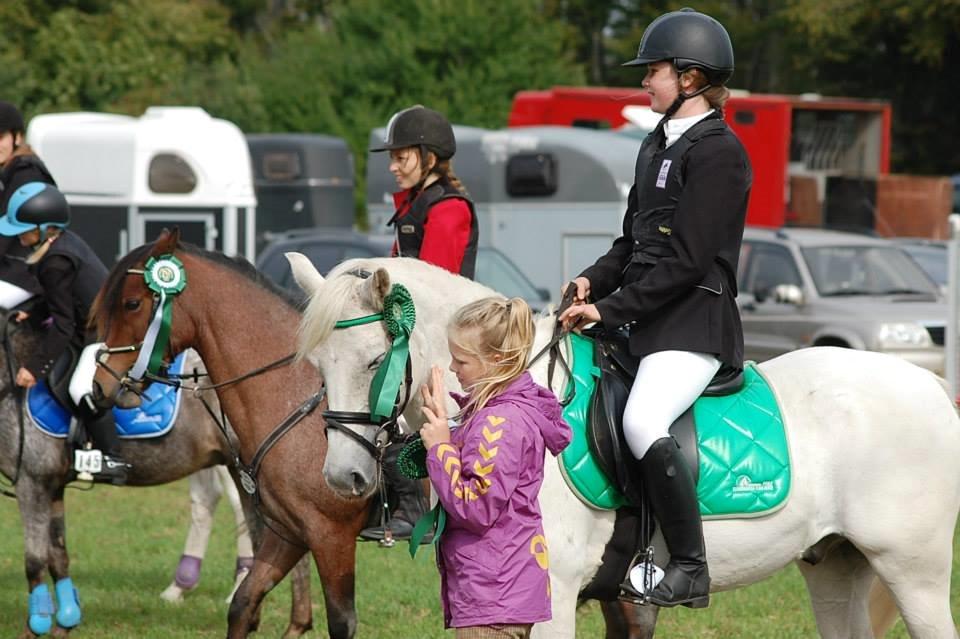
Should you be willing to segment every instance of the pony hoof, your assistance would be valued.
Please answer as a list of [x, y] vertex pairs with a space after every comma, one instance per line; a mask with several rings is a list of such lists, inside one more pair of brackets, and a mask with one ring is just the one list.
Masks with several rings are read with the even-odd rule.
[[184, 592], [176, 583], [172, 583], [160, 594], [160, 598], [166, 602], [175, 604], [182, 603], [184, 599]]
[[291, 623], [282, 636], [282, 639], [295, 639], [302, 636], [307, 632], [313, 628], [312, 623], [305, 625]]

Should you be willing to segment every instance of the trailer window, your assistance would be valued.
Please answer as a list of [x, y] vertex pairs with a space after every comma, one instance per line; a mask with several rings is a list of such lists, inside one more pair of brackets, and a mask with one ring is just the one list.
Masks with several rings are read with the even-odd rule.
[[196, 174], [186, 161], [174, 154], [158, 154], [152, 158], [148, 171], [148, 182], [151, 192], [163, 194], [177, 194], [190, 193], [196, 188], [197, 182]]
[[265, 178], [269, 180], [284, 181], [293, 180], [299, 178], [301, 174], [300, 161], [298, 154], [291, 152], [273, 152], [271, 153], [264, 153], [262, 161], [262, 171]]
[[546, 196], [554, 194], [557, 189], [557, 177], [556, 160], [552, 154], [540, 153], [528, 153], [515, 155], [509, 159], [506, 169], [506, 186], [508, 194], [515, 197]]

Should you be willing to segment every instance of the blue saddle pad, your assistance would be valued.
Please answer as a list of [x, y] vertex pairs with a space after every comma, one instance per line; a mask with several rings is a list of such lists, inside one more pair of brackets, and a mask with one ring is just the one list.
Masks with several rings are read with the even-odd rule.
[[[118, 436], [125, 439], [152, 438], [164, 435], [172, 428], [179, 410], [181, 393], [179, 388], [163, 384], [153, 383], [145, 390], [141, 407], [128, 409], [114, 408], [113, 410]], [[27, 392], [27, 403], [28, 413], [34, 425], [43, 432], [53, 437], [64, 438], [69, 432], [71, 416], [70, 411], [59, 403], [50, 392], [45, 380], [41, 380]], [[180, 374], [184, 368], [185, 353], [181, 353], [174, 360], [168, 371], [174, 374]]]

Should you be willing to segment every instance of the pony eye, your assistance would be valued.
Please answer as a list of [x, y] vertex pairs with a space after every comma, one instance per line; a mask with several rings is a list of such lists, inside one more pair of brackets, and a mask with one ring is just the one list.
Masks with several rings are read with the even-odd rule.
[[128, 311], [134, 311], [138, 310], [141, 306], [141, 299], [129, 299], [124, 301], [124, 309]]
[[379, 366], [382, 362], [386, 354], [387, 353], [382, 353], [367, 365], [368, 370], [371, 370]]

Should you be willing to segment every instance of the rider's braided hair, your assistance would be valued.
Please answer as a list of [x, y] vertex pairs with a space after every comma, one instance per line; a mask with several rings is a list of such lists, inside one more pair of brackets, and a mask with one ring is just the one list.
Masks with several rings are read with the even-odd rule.
[[[459, 191], [463, 194], [468, 195], [466, 189], [456, 175], [453, 170], [452, 158], [437, 160], [435, 155], [424, 146], [410, 148], [418, 155], [418, 165], [421, 169], [422, 174], [418, 183], [414, 188], [414, 193], [418, 193], [423, 190], [425, 182], [432, 173], [442, 179], [445, 178]], [[428, 169], [429, 163], [431, 156], [435, 162], [433, 166]]]
[[470, 396], [459, 417], [464, 420], [484, 407], [490, 399], [501, 393], [526, 370], [534, 338], [534, 324], [530, 307], [522, 298], [505, 299], [501, 297], [491, 297], [478, 300], [463, 307], [454, 315], [449, 328], [449, 339], [460, 348], [479, 359], [484, 365], [484, 375], [472, 387], [463, 389]]

